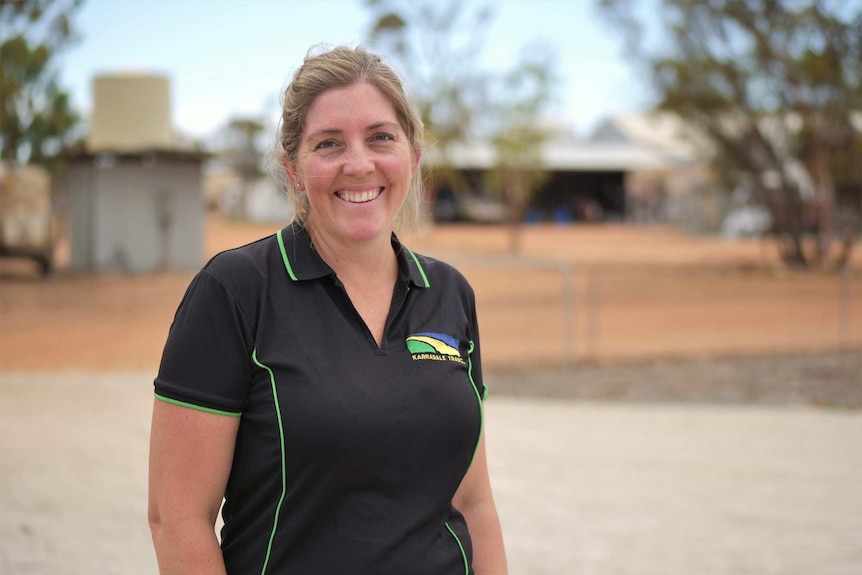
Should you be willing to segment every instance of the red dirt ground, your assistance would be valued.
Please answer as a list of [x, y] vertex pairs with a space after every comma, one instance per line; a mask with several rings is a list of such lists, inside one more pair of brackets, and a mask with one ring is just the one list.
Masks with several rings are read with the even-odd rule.
[[[857, 252], [850, 274], [788, 272], [780, 266], [770, 241], [732, 241], [688, 236], [674, 229], [613, 226], [534, 226], [523, 228], [520, 256], [508, 256], [508, 230], [494, 226], [437, 226], [405, 239], [414, 250], [452, 262], [469, 278], [477, 294], [485, 369], [548, 367], [568, 362], [615, 362], [648, 359], [809, 352], [862, 347], [862, 253]], [[28, 262], [9, 260], [0, 263], [0, 370], [155, 370], [171, 319], [192, 273], [172, 272], [139, 276], [58, 274], [46, 280], [38, 279]], [[205, 231], [207, 256], [275, 232], [279, 225], [238, 223], [210, 213]]]

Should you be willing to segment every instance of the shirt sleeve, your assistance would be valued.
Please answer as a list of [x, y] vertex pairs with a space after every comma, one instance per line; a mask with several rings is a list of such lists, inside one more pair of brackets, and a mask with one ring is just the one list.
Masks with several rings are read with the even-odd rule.
[[157, 376], [154, 383], [156, 397], [162, 400], [202, 410], [236, 416], [241, 414], [245, 406], [252, 372], [253, 337], [237, 300], [219, 279], [204, 269], [191, 282], [179, 307], [170, 329]]
[[470, 300], [470, 309], [471, 313], [470, 320], [471, 341], [470, 362], [470, 377], [478, 395], [483, 402], [487, 398], [488, 391], [484, 383], [482, 373], [481, 350], [475, 301], [475, 297], [471, 289]]

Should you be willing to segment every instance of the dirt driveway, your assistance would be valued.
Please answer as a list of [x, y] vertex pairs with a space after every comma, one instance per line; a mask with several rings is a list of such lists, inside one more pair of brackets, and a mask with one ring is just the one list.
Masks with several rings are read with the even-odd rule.
[[[522, 256], [514, 259], [505, 254], [506, 232], [496, 228], [449, 227], [420, 235], [410, 245], [426, 253], [456, 260], [477, 291], [487, 379], [493, 393], [486, 404], [489, 460], [514, 575], [687, 575], [698, 572], [719, 575], [858, 575], [862, 568], [862, 346], [862, 262], [858, 256], [849, 275], [789, 273], [778, 268], [767, 244], [690, 238], [668, 229], [536, 227], [525, 231]], [[0, 575], [150, 575], [156, 572], [145, 516], [147, 454], [153, 378], [167, 329], [192, 272], [137, 276], [57, 276], [47, 281], [33, 279], [24, 265], [0, 263]], [[209, 254], [271, 233], [277, 226], [239, 224], [210, 217], [206, 245]]]
[[[862, 569], [862, 412], [813, 408], [618, 404], [491, 396], [486, 405], [489, 461], [513, 575], [689, 575], [696, 572], [717, 575], [857, 575]], [[146, 523], [146, 471], [152, 372], [127, 372], [108, 374], [0, 374], [0, 575], [155, 575], [156, 568]]]
[[[442, 226], [409, 239], [416, 250], [456, 263], [476, 289], [485, 369], [497, 371], [663, 359], [820, 352], [841, 349], [862, 349], [862, 248], [851, 272], [843, 276], [825, 273], [791, 273], [776, 266], [773, 245], [754, 241], [726, 242], [722, 240], [692, 237], [664, 228], [534, 226], [525, 229], [521, 254], [515, 257], [506, 254], [506, 231], [498, 227]], [[57, 276], [44, 281], [13, 269], [10, 263], [0, 259], [0, 370], [155, 370], [170, 322], [193, 272], [189, 271], [142, 275]], [[232, 222], [212, 213], [207, 221], [206, 250], [209, 255], [272, 233], [278, 226]]]

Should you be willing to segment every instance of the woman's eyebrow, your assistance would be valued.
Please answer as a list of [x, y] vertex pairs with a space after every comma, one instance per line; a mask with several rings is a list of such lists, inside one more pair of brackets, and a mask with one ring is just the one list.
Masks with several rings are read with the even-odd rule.
[[387, 121], [382, 121], [369, 125], [365, 130], [374, 130], [386, 126], [398, 126], [397, 122]]
[[[337, 128], [325, 128], [308, 134], [306, 138], [313, 139], [318, 137], [343, 134], [344, 130]], [[388, 121], [380, 121], [369, 125], [364, 129], [367, 131], [371, 131], [388, 126], [399, 126], [398, 122]]]
[[329, 128], [327, 129], [322, 129], [307, 135], [308, 138], [313, 138], [325, 135], [342, 134], [343, 130], [335, 128]]

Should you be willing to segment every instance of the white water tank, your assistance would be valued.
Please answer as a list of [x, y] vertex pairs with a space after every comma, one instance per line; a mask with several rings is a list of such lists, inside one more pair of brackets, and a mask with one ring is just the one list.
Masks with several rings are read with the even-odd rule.
[[87, 146], [90, 153], [107, 152], [133, 152], [157, 149], [170, 149], [174, 141], [171, 120], [170, 87], [169, 78], [162, 75], [135, 73], [114, 73], [96, 76], [93, 81], [93, 109]]

